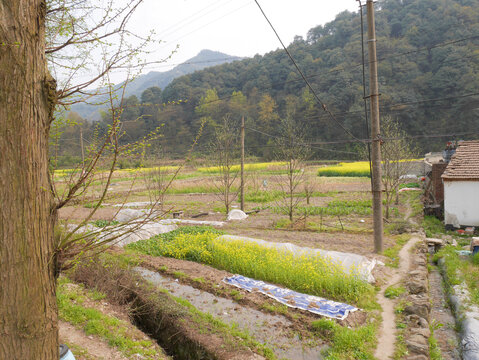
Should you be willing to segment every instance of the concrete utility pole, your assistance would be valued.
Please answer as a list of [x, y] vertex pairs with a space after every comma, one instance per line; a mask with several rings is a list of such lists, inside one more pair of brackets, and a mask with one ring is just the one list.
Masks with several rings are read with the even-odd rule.
[[245, 150], [244, 152], [245, 146], [244, 148], [245, 132], [245, 127], [244, 116], [242, 116], [241, 125], [241, 183], [240, 198], [240, 202], [241, 210], [244, 211], [244, 184], [245, 186], [244, 177], [244, 158]]
[[379, 96], [377, 74], [376, 39], [374, 13], [374, 5], [373, 0], [367, 0], [368, 43], [369, 68], [370, 72], [370, 95], [371, 127], [372, 153], [372, 182], [373, 204], [374, 243], [375, 252], [380, 253], [383, 249], [383, 231], [382, 208], [381, 155], [381, 142], [379, 112]]

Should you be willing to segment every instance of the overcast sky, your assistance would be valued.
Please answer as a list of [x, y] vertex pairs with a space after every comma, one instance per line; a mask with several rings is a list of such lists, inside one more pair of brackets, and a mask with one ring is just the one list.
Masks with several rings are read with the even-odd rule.
[[[163, 71], [194, 56], [203, 49], [208, 49], [222, 52], [231, 55], [250, 57], [277, 49], [280, 45], [253, 0], [145, 0], [134, 16], [131, 22], [136, 32], [144, 33], [145, 29], [155, 29], [158, 38], [164, 41], [163, 45], [158, 45], [153, 58], [158, 59], [163, 58], [179, 45], [179, 49], [166, 64], [150, 66], [143, 72], [154, 70]], [[296, 35], [306, 36], [307, 31], [313, 27], [333, 20], [337, 14], [344, 10], [357, 11], [359, 2], [353, 0], [258, 0], [285, 43], [289, 44]]]

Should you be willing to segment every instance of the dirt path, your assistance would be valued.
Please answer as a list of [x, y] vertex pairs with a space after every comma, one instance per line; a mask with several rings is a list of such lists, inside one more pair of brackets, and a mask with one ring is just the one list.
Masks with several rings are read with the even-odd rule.
[[382, 324], [379, 331], [378, 346], [375, 353], [375, 357], [382, 360], [390, 359], [393, 355], [395, 349], [396, 335], [396, 328], [394, 308], [394, 301], [389, 299], [384, 296], [385, 291], [389, 286], [397, 284], [408, 271], [410, 266], [410, 249], [421, 239], [415, 236], [414, 236], [404, 246], [399, 253], [399, 267], [382, 287], [378, 295], [377, 299], [382, 308]]
[[[67, 322], [59, 321], [59, 335], [61, 342], [75, 345], [85, 350], [88, 354], [88, 358], [92, 358], [100, 360], [127, 360], [127, 358], [118, 351], [112, 348], [105, 342], [94, 336], [88, 336], [82, 331], [77, 329]], [[84, 358], [77, 353], [75, 355], [76, 359], [80, 360]]]

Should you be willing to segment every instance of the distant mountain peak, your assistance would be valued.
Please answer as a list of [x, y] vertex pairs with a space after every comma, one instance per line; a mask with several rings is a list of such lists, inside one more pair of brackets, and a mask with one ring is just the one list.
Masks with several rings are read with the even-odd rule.
[[[176, 66], [172, 69], [164, 72], [156, 71], [151, 71], [146, 74], [138, 76], [136, 79], [129, 83], [126, 89], [126, 96], [136, 95], [137, 97], [141, 96], [142, 92], [148, 88], [155, 86], [159, 87], [163, 89], [172, 81], [176, 78], [186, 75], [205, 68], [243, 59], [242, 57], [233, 56], [217, 51], [207, 49], [203, 49], [195, 56]], [[83, 104], [72, 105], [72, 110], [78, 113], [83, 117], [91, 120], [99, 117], [98, 106]]]

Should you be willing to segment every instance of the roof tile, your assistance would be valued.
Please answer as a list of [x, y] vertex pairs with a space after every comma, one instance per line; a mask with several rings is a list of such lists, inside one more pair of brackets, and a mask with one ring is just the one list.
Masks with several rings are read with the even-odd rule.
[[446, 180], [479, 180], [479, 141], [461, 141], [456, 151], [444, 172], [442, 178]]

